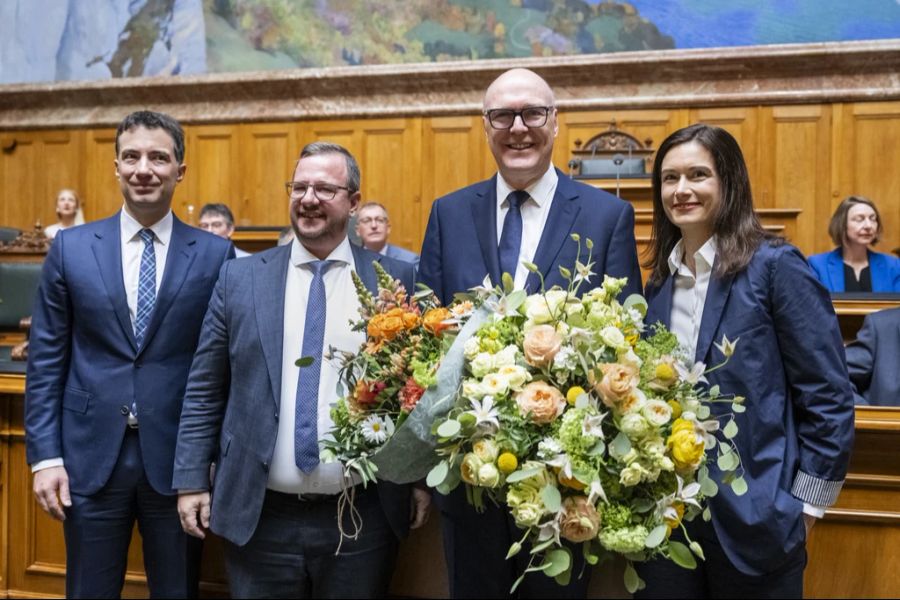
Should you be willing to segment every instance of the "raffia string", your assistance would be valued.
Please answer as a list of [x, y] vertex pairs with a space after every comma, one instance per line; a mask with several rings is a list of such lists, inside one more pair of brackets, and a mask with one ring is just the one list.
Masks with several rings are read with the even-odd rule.
[[[337, 503], [337, 518], [340, 537], [339, 543], [335, 552], [335, 556], [339, 555], [344, 539], [357, 540], [363, 525], [363, 520], [361, 514], [355, 506], [356, 489], [356, 485], [348, 485], [348, 481], [352, 484], [352, 478], [349, 466], [344, 468], [344, 475], [341, 482], [341, 493]], [[343, 520], [345, 514], [349, 516], [352, 527], [352, 532], [348, 534], [345, 530]]]

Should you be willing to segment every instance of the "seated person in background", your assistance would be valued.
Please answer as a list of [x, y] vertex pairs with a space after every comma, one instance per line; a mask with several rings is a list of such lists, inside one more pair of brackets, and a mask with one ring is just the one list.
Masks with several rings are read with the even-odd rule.
[[857, 338], [846, 347], [846, 356], [850, 378], [854, 388], [854, 397], [857, 404], [880, 406], [900, 406], [900, 380], [897, 376], [897, 368], [900, 363], [900, 308], [893, 308], [869, 314], [865, 318], [863, 326], [857, 334]]
[[400, 247], [387, 243], [391, 230], [389, 218], [385, 207], [378, 202], [367, 202], [358, 209], [355, 229], [360, 238], [362, 246], [370, 250], [395, 259], [414, 264], [418, 270], [419, 255]]
[[838, 247], [830, 252], [810, 256], [808, 260], [823, 285], [832, 292], [900, 292], [900, 258], [872, 251], [869, 247], [875, 245], [882, 235], [883, 227], [877, 207], [871, 200], [860, 196], [849, 196], [838, 205], [829, 225], [829, 235]]
[[81, 208], [81, 202], [75, 190], [64, 188], [58, 192], [56, 200], [56, 212], [59, 222], [48, 226], [44, 229], [44, 233], [49, 239], [54, 239], [58, 231], [78, 225], [84, 224], [84, 220]]
[[[208, 203], [202, 207], [199, 219], [199, 228], [224, 238], [230, 240], [235, 230], [233, 214], [227, 205], [220, 203]], [[235, 246], [235, 253], [237, 258], [245, 257], [251, 254]]]

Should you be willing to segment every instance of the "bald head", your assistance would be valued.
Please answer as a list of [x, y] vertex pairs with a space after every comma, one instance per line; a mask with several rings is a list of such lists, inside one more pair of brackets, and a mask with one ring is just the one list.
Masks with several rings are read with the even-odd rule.
[[555, 97], [552, 90], [547, 82], [533, 71], [522, 68], [516, 68], [505, 72], [498, 77], [488, 86], [483, 99], [483, 109], [488, 110], [501, 107], [496, 104], [498, 96], [517, 91], [530, 93], [533, 97], [541, 99], [541, 105], [548, 106], [555, 106]]

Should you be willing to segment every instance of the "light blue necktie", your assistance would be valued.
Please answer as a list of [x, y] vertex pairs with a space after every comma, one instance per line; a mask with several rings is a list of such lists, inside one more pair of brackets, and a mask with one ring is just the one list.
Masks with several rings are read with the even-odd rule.
[[154, 234], [152, 230], [146, 228], [141, 230], [139, 234], [144, 243], [144, 247], [141, 258], [139, 277], [136, 315], [134, 325], [135, 339], [139, 348], [143, 343], [145, 334], [150, 321], [156, 298], [156, 260], [154, 246]]
[[305, 473], [309, 473], [319, 465], [319, 458], [317, 422], [319, 388], [326, 318], [326, 293], [323, 278], [324, 274], [335, 261], [323, 260], [308, 263], [313, 273], [313, 277], [309, 290], [304, 328], [301, 357], [311, 357], [314, 363], [299, 368], [295, 408], [295, 437], [294, 444], [296, 465]]
[[499, 246], [499, 260], [501, 275], [508, 272], [514, 279], [517, 269], [523, 228], [521, 210], [521, 206], [529, 197], [528, 193], [522, 190], [517, 190], [510, 193], [507, 199], [509, 208], [504, 220]]

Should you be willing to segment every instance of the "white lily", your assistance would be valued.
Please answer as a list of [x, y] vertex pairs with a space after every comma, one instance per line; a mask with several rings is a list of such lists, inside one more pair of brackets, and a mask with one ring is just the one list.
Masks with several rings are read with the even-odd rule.
[[720, 344], [714, 344], [717, 349], [723, 354], [725, 358], [730, 358], [734, 353], [737, 344], [740, 338], [738, 338], [732, 341], [728, 340], [727, 336], [723, 334], [722, 343]]
[[584, 417], [582, 433], [586, 436], [592, 436], [602, 440], [604, 439], [604, 434], [601, 426], [602, 422], [608, 413], [607, 412], [603, 412], [597, 415], [589, 415]]
[[697, 361], [690, 370], [687, 370], [683, 364], [679, 362], [676, 362], [675, 366], [680, 378], [694, 386], [699, 382], [708, 383], [708, 381], [704, 375], [706, 368], [705, 363]]

